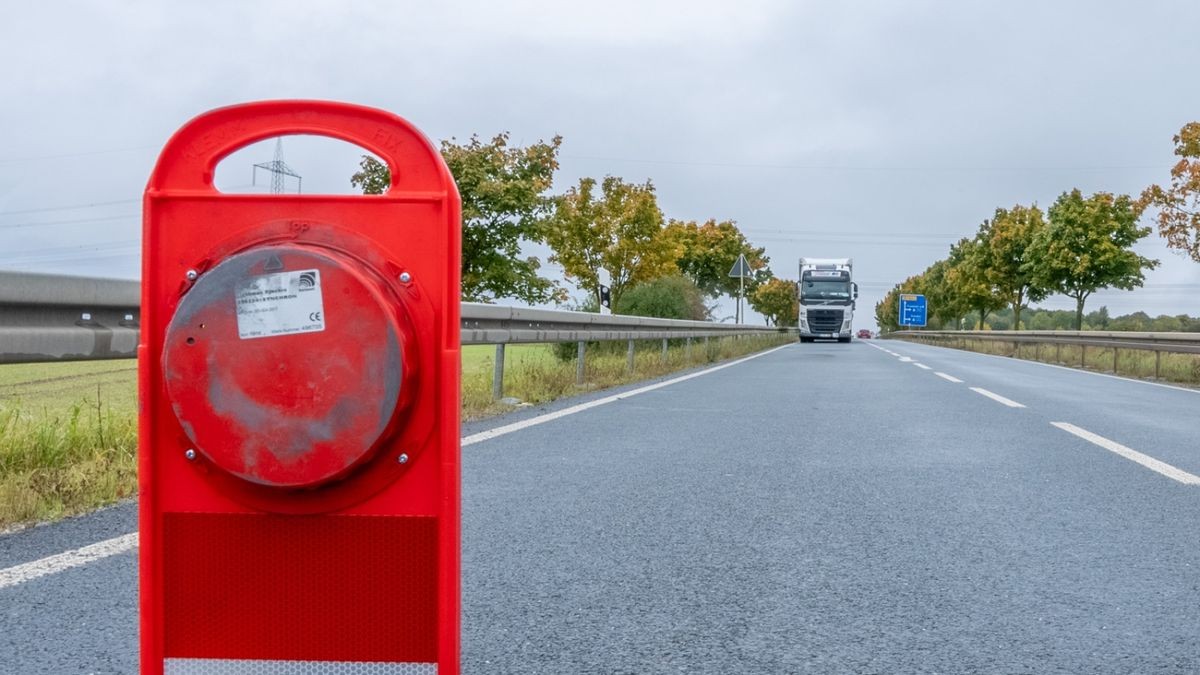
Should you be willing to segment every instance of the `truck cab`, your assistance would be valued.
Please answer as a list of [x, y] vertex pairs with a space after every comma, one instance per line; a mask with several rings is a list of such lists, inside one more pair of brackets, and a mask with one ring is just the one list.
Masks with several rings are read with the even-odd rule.
[[858, 293], [857, 285], [852, 281], [852, 259], [823, 259], [801, 258], [799, 280], [799, 327], [801, 342], [811, 342], [817, 339], [835, 339], [845, 344], [852, 340], [853, 311]]

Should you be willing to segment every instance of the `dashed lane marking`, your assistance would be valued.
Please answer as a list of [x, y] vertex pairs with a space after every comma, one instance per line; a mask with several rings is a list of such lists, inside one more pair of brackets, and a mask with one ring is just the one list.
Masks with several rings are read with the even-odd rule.
[[918, 362], [913, 362], [912, 365], [913, 365], [924, 370], [932, 370], [932, 368], [928, 366]]
[[939, 377], [953, 383], [962, 383], [962, 380], [942, 372], [938, 371], [934, 373]]
[[985, 389], [976, 387], [969, 388], [973, 391], [1009, 407], [1016, 408], [1025, 408], [1026, 406], [1022, 404]]
[[1069, 423], [1063, 422], [1051, 422], [1054, 426], [1137, 463], [1145, 467], [1186, 485], [1200, 485], [1200, 477], [1127, 447], [1121, 444]]

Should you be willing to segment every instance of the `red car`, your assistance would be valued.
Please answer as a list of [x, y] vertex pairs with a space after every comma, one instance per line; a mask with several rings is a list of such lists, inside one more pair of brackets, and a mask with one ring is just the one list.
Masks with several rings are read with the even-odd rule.
[[868, 339], [872, 338], [872, 332], [868, 329], [860, 329], [857, 333], [857, 337], [860, 339]]

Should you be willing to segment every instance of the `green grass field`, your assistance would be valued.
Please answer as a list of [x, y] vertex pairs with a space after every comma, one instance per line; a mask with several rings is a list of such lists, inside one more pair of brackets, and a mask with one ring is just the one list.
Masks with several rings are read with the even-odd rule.
[[[49, 520], [99, 507], [136, 494], [137, 397], [135, 360], [116, 360], [64, 363], [0, 365], [0, 528], [16, 523]], [[638, 345], [634, 373], [627, 372], [625, 344], [592, 347], [586, 360], [586, 385], [577, 386], [575, 360], [560, 360], [553, 345], [510, 345], [506, 350], [505, 394], [530, 403], [541, 403], [574, 394], [664, 374], [672, 371], [753, 352], [788, 341], [784, 336], [712, 340], [707, 351], [699, 341], [687, 355], [681, 345], [673, 345], [664, 361], [658, 340]], [[492, 400], [492, 377], [495, 346], [463, 347], [462, 412], [464, 419], [478, 418], [511, 409]]]

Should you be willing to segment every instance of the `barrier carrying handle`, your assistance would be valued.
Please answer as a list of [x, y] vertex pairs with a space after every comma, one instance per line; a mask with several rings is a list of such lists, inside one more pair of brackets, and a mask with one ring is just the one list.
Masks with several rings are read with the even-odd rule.
[[219, 193], [213, 183], [216, 165], [228, 155], [255, 142], [278, 136], [304, 134], [335, 138], [360, 146], [381, 158], [389, 167], [391, 178], [389, 192], [400, 188], [407, 192], [442, 192], [454, 185], [453, 179], [435, 146], [411, 124], [395, 114], [379, 109], [340, 102], [311, 100], [279, 100], [248, 103], [220, 108], [201, 114], [180, 128], [167, 142], [150, 177], [146, 191], [177, 190]]

